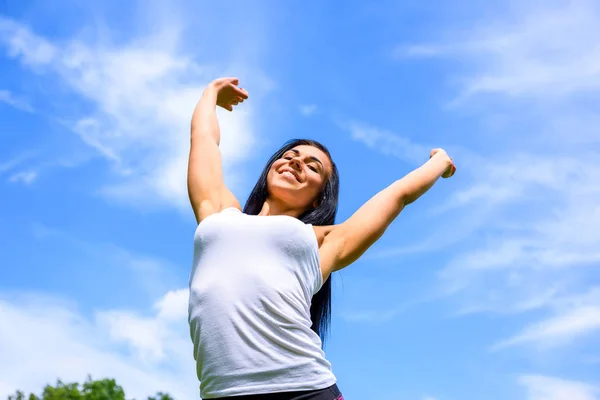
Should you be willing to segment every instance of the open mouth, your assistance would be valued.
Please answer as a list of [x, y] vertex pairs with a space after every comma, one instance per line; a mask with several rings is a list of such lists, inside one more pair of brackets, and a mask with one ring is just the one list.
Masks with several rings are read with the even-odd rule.
[[298, 182], [300, 182], [299, 176], [295, 173], [289, 170], [285, 170], [279, 173], [281, 174], [281, 175], [288, 178], [296, 180]]

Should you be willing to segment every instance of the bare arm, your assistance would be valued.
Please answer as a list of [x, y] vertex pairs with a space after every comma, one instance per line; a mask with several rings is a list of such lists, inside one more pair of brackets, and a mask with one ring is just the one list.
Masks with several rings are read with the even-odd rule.
[[432, 187], [440, 176], [449, 177], [454, 173], [454, 167], [451, 160], [443, 150], [434, 150], [429, 161], [425, 164], [389, 186], [370, 199], [346, 221], [338, 225], [332, 226], [326, 235], [320, 248], [321, 264], [324, 275], [343, 268], [354, 262], [372, 245], [380, 238], [388, 227], [403, 209], [407, 205], [415, 201]]
[[235, 207], [240, 208], [240, 204], [224, 183], [223, 178], [221, 153], [219, 149], [220, 137], [220, 131], [216, 111], [217, 104], [231, 111], [233, 107], [247, 97], [242, 89], [236, 88], [237, 80], [233, 78], [223, 78], [213, 82], [206, 88], [193, 113], [191, 124], [191, 138], [187, 182], [189, 198], [198, 223], [208, 216], [227, 207]]

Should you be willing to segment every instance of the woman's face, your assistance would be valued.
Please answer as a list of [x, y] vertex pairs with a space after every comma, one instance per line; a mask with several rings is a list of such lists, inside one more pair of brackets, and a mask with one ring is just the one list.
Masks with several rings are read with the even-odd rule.
[[267, 177], [267, 184], [270, 197], [285, 204], [289, 208], [302, 212], [309, 208], [316, 206], [318, 198], [331, 173], [332, 167], [329, 157], [322, 151], [315, 147], [307, 145], [299, 145], [285, 152], [282, 157], [272, 164]]

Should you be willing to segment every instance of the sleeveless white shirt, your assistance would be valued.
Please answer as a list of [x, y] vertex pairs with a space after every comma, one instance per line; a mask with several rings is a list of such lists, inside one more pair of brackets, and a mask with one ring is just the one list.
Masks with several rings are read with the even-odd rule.
[[198, 226], [194, 238], [194, 253], [190, 284], [189, 321], [202, 399], [264, 393], [323, 389], [334, 384], [336, 380], [321, 348], [321, 340], [311, 328], [310, 309], [312, 296], [320, 289], [322, 283], [317, 240], [312, 226], [290, 216], [249, 216], [234, 208], [229, 208], [205, 218]]

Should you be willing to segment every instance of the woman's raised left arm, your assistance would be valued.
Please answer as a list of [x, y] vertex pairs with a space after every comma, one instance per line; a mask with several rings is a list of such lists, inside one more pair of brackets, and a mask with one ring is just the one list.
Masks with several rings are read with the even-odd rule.
[[372, 245], [381, 237], [387, 228], [399, 214], [405, 206], [413, 202], [430, 189], [440, 177], [448, 178], [454, 174], [455, 168], [451, 159], [443, 149], [433, 149], [429, 160], [423, 165], [392, 184], [374, 196], [353, 214], [349, 219], [342, 223], [328, 228], [320, 248], [321, 268], [327, 277], [331, 272], [341, 269], [353, 263]]

